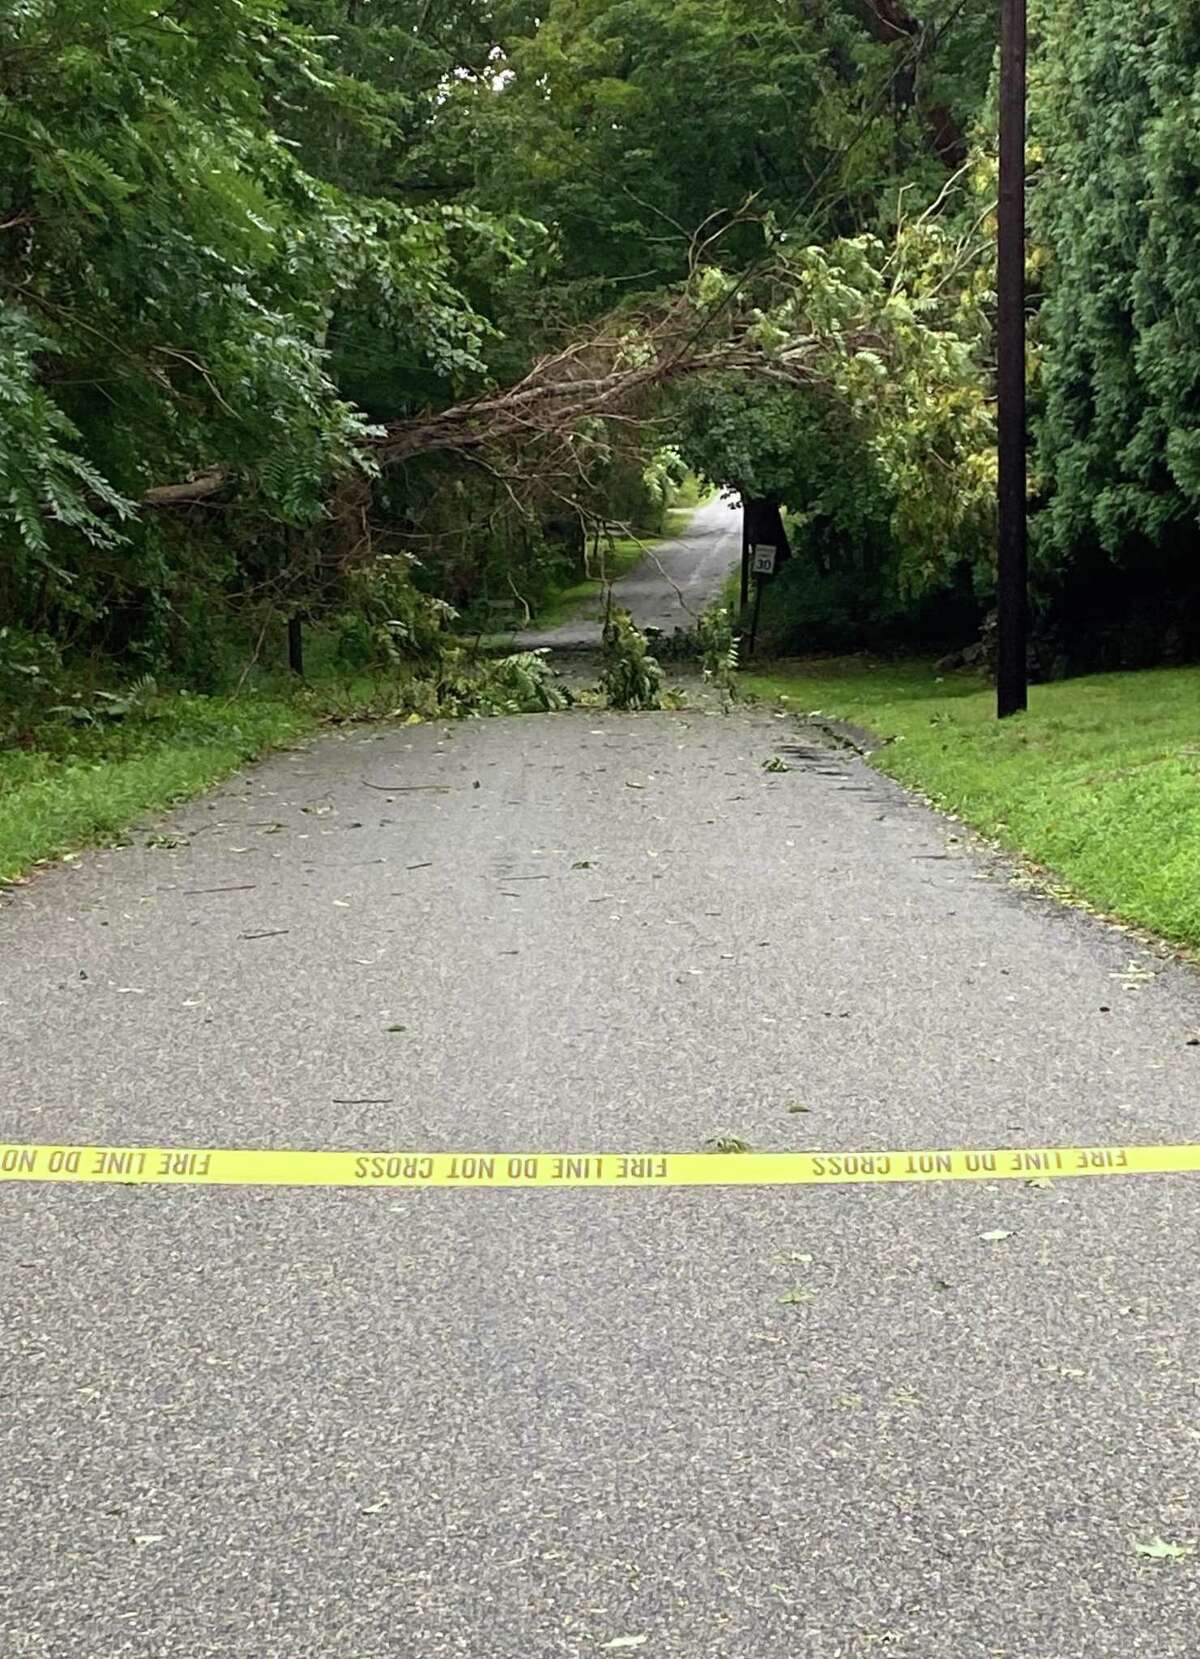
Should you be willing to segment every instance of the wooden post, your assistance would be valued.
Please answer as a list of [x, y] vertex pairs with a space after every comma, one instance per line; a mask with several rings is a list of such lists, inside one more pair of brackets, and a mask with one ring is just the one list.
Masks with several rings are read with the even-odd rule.
[[748, 644], [747, 655], [748, 660], [754, 656], [763, 591], [766, 579], [761, 575], [757, 575], [755, 581], [755, 597]]
[[298, 676], [304, 677], [302, 626], [300, 616], [293, 614], [287, 622], [288, 662], [290, 670]]
[[997, 580], [998, 629], [997, 716], [1003, 718], [1027, 707], [1027, 544], [1025, 332], [1025, 115], [1026, 93], [1026, 0], [1001, 0], [999, 175], [997, 276], [998, 514]]
[[739, 614], [743, 614], [747, 607], [749, 598], [750, 552], [751, 541], [748, 509], [745, 496], [742, 495], [742, 546]]

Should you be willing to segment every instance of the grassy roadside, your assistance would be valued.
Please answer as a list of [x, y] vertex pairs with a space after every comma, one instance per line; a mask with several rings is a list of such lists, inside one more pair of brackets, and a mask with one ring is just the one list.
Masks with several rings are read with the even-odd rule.
[[[306, 684], [282, 673], [258, 673], [242, 692], [210, 696], [163, 690], [135, 700], [124, 717], [81, 725], [59, 720], [45, 723], [29, 734], [28, 747], [16, 742], [0, 749], [0, 883], [78, 848], [115, 839], [141, 817], [202, 793], [233, 771], [266, 752], [315, 733], [324, 723], [376, 719], [456, 718], [452, 704], [418, 716], [412, 706], [428, 710], [429, 682], [381, 669], [338, 671], [322, 660], [324, 643], [315, 631], [308, 644], [313, 667]], [[482, 714], [545, 706], [505, 675], [502, 662], [473, 669], [478, 700], [461, 711]]]
[[817, 711], [863, 725], [884, 741], [871, 764], [921, 791], [991, 839], [1057, 873], [1077, 895], [1103, 910], [1181, 944], [1200, 946], [1200, 667], [1099, 675], [1031, 688], [1029, 712], [1001, 723], [994, 720], [994, 693], [973, 674], [936, 675], [929, 663], [876, 663], [855, 659], [770, 665], [741, 679], [745, 689], [803, 714]]
[[13, 878], [40, 861], [51, 859], [69, 850], [115, 837], [140, 815], [203, 792], [245, 762], [316, 728], [319, 713], [299, 698], [256, 694], [222, 698], [165, 694], [128, 721], [67, 734], [47, 748], [0, 751], [0, 880]]

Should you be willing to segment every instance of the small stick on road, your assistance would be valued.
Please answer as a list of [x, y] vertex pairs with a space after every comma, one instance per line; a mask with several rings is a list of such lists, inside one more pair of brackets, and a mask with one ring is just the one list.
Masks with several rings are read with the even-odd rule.
[[437, 785], [431, 784], [403, 786], [378, 784], [365, 779], [361, 781], [365, 787], [391, 794], [409, 792], [417, 792], [426, 791], [444, 793], [450, 792], [450, 786]]

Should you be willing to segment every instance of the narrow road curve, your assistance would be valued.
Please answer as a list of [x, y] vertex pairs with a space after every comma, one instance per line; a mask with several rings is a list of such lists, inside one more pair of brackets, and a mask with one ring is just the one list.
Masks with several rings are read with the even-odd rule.
[[[0, 1652], [15, 1659], [875, 1659], [1194, 1659], [1197, 1561], [1141, 1557], [1136, 1544], [1197, 1542], [1198, 1182], [1156, 1178], [886, 1188], [432, 1192], [0, 1186]], [[15, 889], [0, 910], [1, 1123], [10, 1142], [521, 1150], [692, 1150], [725, 1135], [762, 1150], [1188, 1141], [1197, 1137], [1197, 979], [1117, 931], [1030, 897], [898, 789], [839, 752], [787, 752], [789, 726], [766, 713], [618, 715], [589, 712], [338, 735], [272, 760], [169, 818], [179, 845], [145, 833]]]
[[[667, 633], [694, 628], [702, 612], [719, 597], [729, 571], [741, 557], [741, 508], [727, 498], [716, 496], [696, 509], [680, 535], [655, 545], [633, 570], [613, 584], [614, 603], [628, 610], [637, 628], [655, 627]], [[529, 629], [517, 633], [514, 643], [519, 649], [596, 647], [600, 644], [602, 623], [586, 616], [547, 630]]]

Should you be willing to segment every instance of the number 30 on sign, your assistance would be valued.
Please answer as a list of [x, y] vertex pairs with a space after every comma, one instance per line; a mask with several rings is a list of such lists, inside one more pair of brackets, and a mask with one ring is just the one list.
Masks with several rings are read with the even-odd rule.
[[770, 544], [754, 544], [752, 548], [752, 570], [755, 575], [766, 576], [773, 575], [775, 571], [776, 559], [776, 548]]

